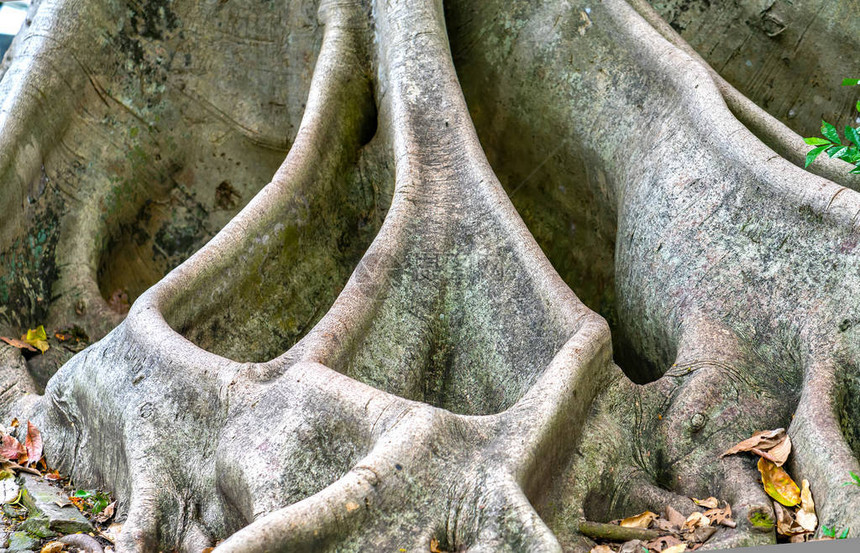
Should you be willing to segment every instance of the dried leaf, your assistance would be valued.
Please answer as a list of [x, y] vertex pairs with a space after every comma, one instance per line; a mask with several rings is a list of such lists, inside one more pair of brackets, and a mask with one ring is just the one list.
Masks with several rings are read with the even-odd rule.
[[777, 466], [772, 462], [760, 457], [757, 465], [762, 477], [762, 481], [766, 492], [774, 499], [783, 505], [790, 507], [800, 503], [800, 491], [797, 485], [781, 467]]
[[4, 478], [0, 479], [0, 504], [4, 504], [14, 502], [18, 497], [20, 489], [19, 485], [15, 482], [15, 478], [7, 476]]
[[674, 536], [663, 536], [646, 543], [645, 545], [649, 550], [653, 550], [659, 553], [664, 551], [669, 548], [684, 543]]
[[796, 525], [793, 513], [777, 502], [774, 502], [774, 510], [777, 521], [776, 528], [779, 535], [790, 536], [794, 534], [792, 528]]
[[684, 542], [676, 545], [671, 546], [661, 552], [663, 553], [682, 553], [687, 550], [687, 546]]
[[590, 550], [590, 553], [615, 553], [613, 549], [606, 545], [597, 545]]
[[116, 506], [116, 500], [105, 507], [96, 517], [96, 521], [100, 523], [104, 523], [111, 519], [114, 515]]
[[25, 349], [32, 352], [39, 351], [28, 343], [26, 341], [0, 336], [0, 340], [1, 340], [13, 347], [20, 349]]
[[785, 435], [785, 430], [781, 428], [773, 430], [756, 432], [752, 437], [740, 442], [720, 455], [721, 457], [751, 450], [755, 448], [762, 450], [770, 449], [779, 443]]
[[667, 505], [665, 509], [664, 516], [667, 521], [672, 525], [680, 529], [684, 524], [686, 520], [686, 517], [678, 511], [672, 507]]
[[27, 433], [25, 441], [25, 448], [27, 452], [27, 465], [35, 463], [42, 457], [43, 445], [41, 434], [35, 425], [34, 426], [29, 420], [27, 423]]
[[[810, 531], [806, 533], [800, 533], [792, 535], [789, 539], [790, 543], [802, 543], [807, 541], [812, 534]], [[834, 539], [832, 538], [820, 538], [823, 539]]]
[[638, 515], [623, 519], [620, 523], [620, 527], [637, 528], [647, 529], [653, 520], [659, 516], [649, 510]]
[[710, 519], [702, 513], [697, 511], [698, 512], [694, 512], [685, 520], [684, 527], [691, 531], [696, 528], [703, 526], [710, 526]]
[[634, 539], [623, 543], [619, 549], [618, 553], [642, 553], [643, 543], [640, 539]]
[[59, 553], [63, 551], [64, 544], [56, 541], [51, 541], [43, 546], [40, 553]]
[[0, 443], [0, 456], [9, 460], [18, 460], [22, 455], [26, 457], [26, 448], [12, 436], [8, 435], [2, 435], [2, 443]]
[[801, 507], [796, 514], [796, 518], [798, 525], [807, 531], [814, 532], [818, 525], [818, 520], [815, 511], [815, 507], [807, 479], [802, 480], [801, 501]]
[[13, 428], [17, 428], [19, 425], [19, 421], [17, 418], [13, 418], [13, 419], [10, 424], [11, 427]]
[[433, 553], [442, 553], [442, 551], [439, 547], [439, 542], [436, 538], [432, 538], [430, 542], [430, 552]]
[[695, 542], [702, 543], [706, 542], [711, 537], [716, 533], [717, 529], [711, 526], [702, 526], [695, 529], [693, 533], [692, 538]]
[[765, 451], [770, 455], [772, 462], [778, 466], [782, 466], [786, 461], [791, 451], [791, 441], [788, 435], [786, 434], [780, 442]]
[[736, 527], [736, 523], [731, 519], [732, 513], [730, 505], [727, 502], [725, 507], [706, 510], [703, 514], [711, 520], [712, 524], [720, 524], [732, 528]]
[[33, 346], [43, 353], [45, 353], [49, 348], [46, 332], [43, 325], [39, 325], [36, 329], [28, 329], [27, 333], [21, 339], [25, 342]]
[[691, 498], [693, 502], [702, 507], [709, 509], [713, 509], [719, 507], [719, 501], [714, 497], [708, 497], [707, 499], [699, 500], [701, 499]]
[[58, 481], [62, 479], [62, 477], [56, 469], [55, 469], [43, 475], [45, 479], [51, 481]]
[[665, 532], [676, 533], [680, 531], [680, 527], [682, 526], [684, 521], [684, 517], [682, 515], [681, 520], [681, 524], [679, 525], [672, 524], [670, 521], [663, 518], [657, 518], [654, 522], [655, 528]]

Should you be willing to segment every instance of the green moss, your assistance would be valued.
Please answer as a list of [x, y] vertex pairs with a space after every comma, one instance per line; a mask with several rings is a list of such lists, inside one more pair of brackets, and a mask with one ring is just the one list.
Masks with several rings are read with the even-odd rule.
[[749, 520], [751, 524], [755, 527], [760, 530], [766, 530], [768, 531], [772, 529], [774, 525], [773, 519], [766, 514], [760, 511], [755, 511], [749, 516]]

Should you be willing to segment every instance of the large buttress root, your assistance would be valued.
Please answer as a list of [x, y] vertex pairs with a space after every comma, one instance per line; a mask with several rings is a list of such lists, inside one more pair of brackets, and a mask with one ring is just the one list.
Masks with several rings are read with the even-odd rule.
[[[76, 327], [94, 341], [116, 326], [137, 296], [210, 239], [272, 177], [295, 135], [307, 95], [309, 76], [320, 38], [313, 7], [308, 14], [306, 2], [285, 2], [252, 9], [242, 3], [154, 2], [44, 0], [6, 58], [9, 64], [0, 84], [0, 177], [4, 191], [0, 203], [4, 219], [0, 228], [0, 325], [3, 335], [15, 336], [42, 323], [50, 330]], [[39, 387], [71, 354], [60, 346], [27, 361]], [[287, 39], [281, 30], [284, 23], [297, 27]]]
[[[629, 376], [640, 382], [663, 378], [640, 388], [622, 382], [597, 400], [616, 407], [597, 409], [579, 454], [565, 477], [572, 491], [555, 494], [544, 512], [565, 543], [575, 544], [574, 522], [583, 514], [613, 519], [636, 506], [658, 507], [681, 496], [719, 490], [746, 515], [724, 543], [755, 543], [772, 538], [767, 498], [757, 490], [754, 464], [716, 457], [735, 440], [761, 428], [790, 427], [793, 413], [807, 450], [796, 455], [795, 476], [809, 479], [815, 494], [820, 494], [822, 521], [854, 519], [847, 506], [858, 499], [840, 486], [856, 462], [843, 434], [856, 428], [849, 399], [838, 405], [826, 399], [836, 388], [811, 383], [843, 379], [855, 370], [856, 338], [851, 334], [856, 303], [856, 226], [860, 203], [854, 192], [795, 168], [770, 150], [732, 116], [705, 67], [670, 45], [625, 3], [613, 0], [600, 3], [534, 3], [506, 12], [496, 4], [448, 3], [449, 30], [465, 93], [490, 160], [539, 242], [582, 300], [606, 316], [614, 328], [615, 356]], [[667, 490], [655, 504], [651, 487], [637, 500], [636, 484], [644, 479]], [[491, 44], [509, 28], [516, 32], [501, 56]], [[826, 446], [837, 461], [817, 468], [810, 461]], [[514, 138], [530, 132], [530, 144], [518, 149]], [[602, 255], [610, 231], [614, 260]], [[579, 474], [604, 474], [583, 485]], [[615, 285], [608, 290], [599, 284], [614, 277]], [[531, 86], [536, 75], [544, 87]]]
[[[717, 495], [731, 502], [740, 523], [714, 537], [716, 545], [747, 545], [774, 541], [771, 507], [749, 458], [717, 458], [727, 446], [761, 428], [787, 427], [798, 444], [791, 471], [810, 480], [822, 521], [855, 524], [857, 498], [839, 485], [856, 465], [860, 417], [849, 399], [832, 391], [856, 385], [857, 238], [858, 194], [796, 168], [764, 145], [732, 115], [706, 66], [672, 45], [625, 2], [448, 2], [425, 0], [361, 2], [331, 0], [319, 8], [325, 30], [304, 116], [288, 156], [267, 186], [206, 245], [138, 298], [124, 322], [60, 369], [39, 399], [30, 396], [17, 409], [42, 427], [49, 459], [77, 480], [115, 490], [127, 520], [120, 550], [199, 549], [224, 538], [227, 551], [426, 550], [434, 539], [444, 550], [553, 551], [591, 546], [577, 531], [579, 518], [610, 519], [643, 508], [690, 510], [689, 496]], [[611, 358], [609, 327], [615, 337], [617, 368]], [[815, 464], [822, 449], [832, 462]]]

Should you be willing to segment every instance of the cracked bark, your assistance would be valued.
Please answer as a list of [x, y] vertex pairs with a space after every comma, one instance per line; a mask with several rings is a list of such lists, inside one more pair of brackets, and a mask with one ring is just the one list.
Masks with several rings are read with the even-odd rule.
[[[72, 358], [38, 391], [67, 354], [34, 363], [5, 348], [0, 407], [42, 427], [48, 459], [79, 482], [114, 490], [127, 519], [120, 550], [201, 549], [221, 539], [224, 551], [427, 549], [432, 538], [451, 551], [545, 551], [588, 548], [579, 519], [604, 520], [668, 504], [689, 511], [689, 496], [717, 495], [731, 502], [740, 524], [713, 537], [718, 545], [773, 543], [772, 511], [751, 460], [716, 455], [754, 430], [786, 426], [795, 444], [791, 474], [809, 479], [823, 524], [856, 525], [857, 495], [841, 485], [858, 466], [856, 244], [860, 200], [838, 165], [821, 169], [840, 184], [797, 168], [798, 137], [724, 81], [642, 2], [545, 2], [325, 1], [315, 16], [301, 1], [246, 10], [222, 3], [165, 2], [146, 6], [45, 0], [15, 47], [2, 82], [0, 173], [4, 181], [3, 278], [5, 326], [78, 324], [100, 340]], [[118, 289], [136, 299], [125, 321], [105, 301]]]

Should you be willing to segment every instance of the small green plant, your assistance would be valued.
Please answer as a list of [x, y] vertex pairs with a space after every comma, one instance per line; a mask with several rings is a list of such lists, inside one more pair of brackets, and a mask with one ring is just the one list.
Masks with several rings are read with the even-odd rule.
[[837, 536], [835, 527], [829, 527], [822, 524], [821, 529], [822, 535], [834, 539], [847, 539], [849, 532], [850, 528], [847, 528], [843, 531]]
[[[855, 174], [860, 174], [860, 127], [855, 128], [850, 126], [845, 127], [845, 137], [846, 143], [844, 144], [835, 126], [823, 120], [821, 130], [822, 137], [810, 137], [804, 138], [805, 143], [814, 147], [807, 153], [805, 167], [809, 166], [821, 153], [826, 152], [829, 157], [835, 157], [856, 166], [848, 173]], [[855, 86], [860, 84], [860, 79], [843, 79], [842, 86]], [[856, 105], [856, 109], [860, 113], [860, 100]]]
[[843, 483], [843, 486], [852, 485], [860, 486], [860, 475], [857, 474], [852, 471], [849, 471], [852, 481], [850, 481]]
[[110, 497], [106, 494], [100, 491], [80, 490], [76, 490], [70, 498], [82, 511], [88, 511], [95, 515], [103, 511], [110, 504]]

